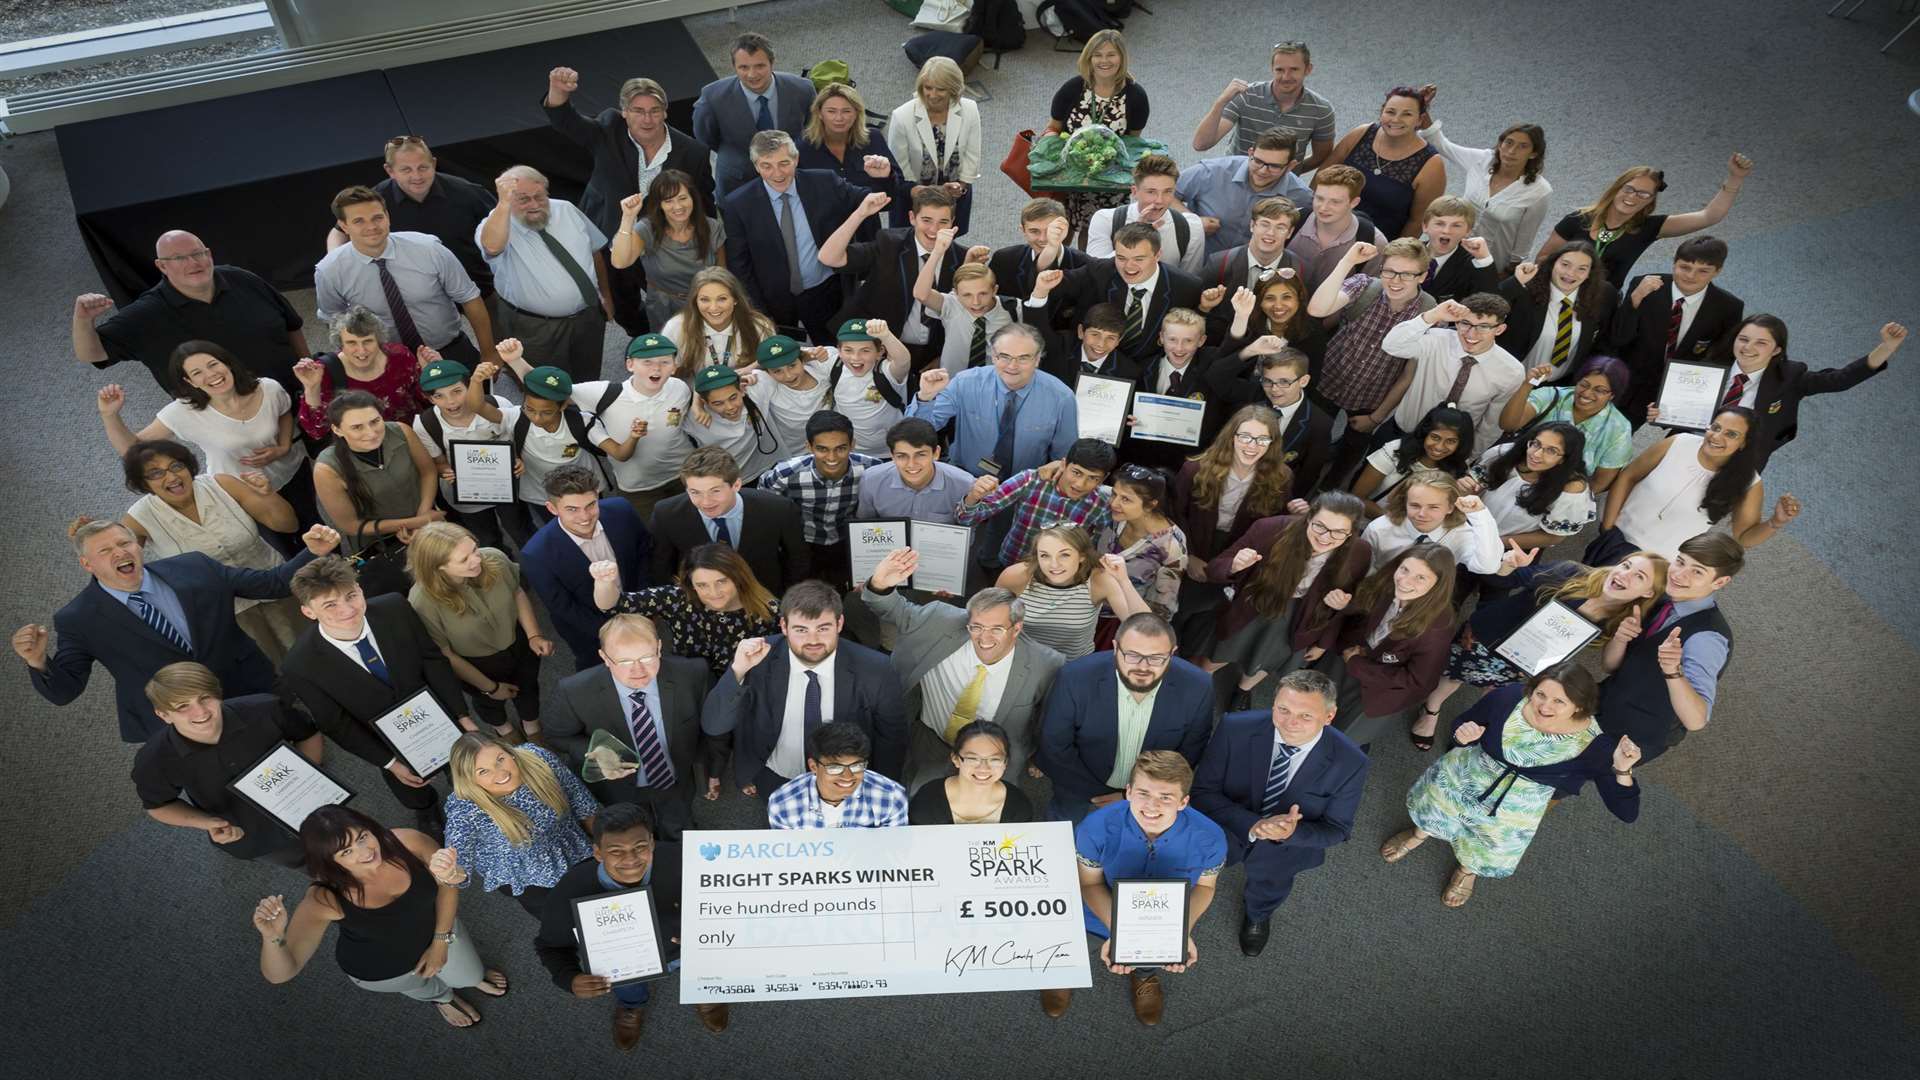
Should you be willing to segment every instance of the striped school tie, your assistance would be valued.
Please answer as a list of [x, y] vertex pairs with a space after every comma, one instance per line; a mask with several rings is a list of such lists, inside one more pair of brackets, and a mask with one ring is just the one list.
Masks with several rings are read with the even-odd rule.
[[983, 367], [987, 361], [987, 318], [983, 316], [975, 317], [972, 336], [969, 347], [967, 368]]
[[1129, 344], [1138, 340], [1144, 331], [1145, 305], [1143, 301], [1145, 288], [1134, 288], [1129, 290], [1129, 301], [1125, 313], [1125, 327], [1123, 333], [1123, 342]]
[[1573, 322], [1570, 298], [1563, 298], [1560, 303], [1553, 347], [1550, 359], [1550, 364], [1556, 372], [1560, 371], [1568, 360], [1572, 342], [1572, 326]]
[[1675, 355], [1678, 347], [1680, 331], [1684, 314], [1684, 299], [1677, 299], [1673, 304], [1669, 323], [1665, 355], [1670, 358]]
[[134, 591], [129, 596], [129, 605], [136, 615], [151, 628], [188, 657], [194, 656], [193, 650], [181, 629], [154, 605], [148, 596], [142, 591]]
[[1276, 739], [1276, 752], [1270, 770], [1262, 805], [1262, 812], [1269, 814], [1276, 812], [1282, 795], [1287, 785], [1287, 777], [1291, 760], [1300, 748]]
[[630, 720], [630, 727], [646, 783], [642, 787], [671, 787], [675, 782], [675, 773], [658, 731], [643, 691], [635, 690], [628, 695], [633, 704]]

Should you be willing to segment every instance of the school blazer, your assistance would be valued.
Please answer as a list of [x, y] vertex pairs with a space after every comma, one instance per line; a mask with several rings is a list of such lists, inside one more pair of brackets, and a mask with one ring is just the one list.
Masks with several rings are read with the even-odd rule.
[[[1049, 317], [1060, 318], [1065, 311], [1080, 312], [1096, 303], [1111, 302], [1125, 310], [1128, 287], [1109, 259], [1090, 258], [1084, 267], [1066, 272], [1059, 286], [1048, 294], [1046, 307]], [[1202, 289], [1199, 279], [1162, 263], [1153, 293], [1148, 297], [1141, 336], [1130, 347], [1123, 343], [1119, 350], [1139, 363], [1157, 355], [1160, 349], [1158, 337], [1161, 320], [1171, 307], [1185, 307], [1198, 311]]]
[[[989, 257], [988, 267], [993, 272], [997, 291], [1002, 297], [1012, 297], [1022, 301], [1031, 295], [1037, 277], [1036, 256], [1031, 247], [1024, 242], [996, 249]], [[1080, 250], [1069, 245], [1063, 245], [1061, 254], [1054, 267], [1066, 271], [1076, 269], [1086, 264], [1089, 258]]]
[[1336, 643], [1339, 651], [1358, 644], [1366, 651], [1346, 662], [1346, 671], [1359, 683], [1365, 715], [1379, 717], [1401, 712], [1430, 694], [1444, 672], [1456, 623], [1451, 615], [1436, 620], [1427, 630], [1410, 640], [1388, 636], [1376, 647], [1367, 647], [1366, 640], [1387, 612], [1391, 598], [1385, 598], [1370, 611], [1355, 613], [1350, 609], [1340, 629]]
[[[748, 157], [748, 146], [757, 129], [755, 113], [736, 75], [713, 81], [702, 88], [693, 108], [692, 123], [694, 137], [716, 152], [717, 168], [715, 172], [716, 194], [722, 199], [756, 175]], [[799, 143], [807, 123], [815, 90], [810, 80], [789, 73], [775, 72], [774, 124]]]
[[[579, 670], [597, 663], [598, 630], [610, 615], [593, 604], [593, 581], [588, 571], [589, 561], [578, 545], [568, 537], [557, 519], [542, 526], [522, 549], [520, 561], [525, 582], [548, 609], [558, 634], [567, 643]], [[647, 584], [654, 542], [631, 505], [623, 498], [615, 497], [599, 500], [600, 520], [620, 568], [622, 589], [630, 592]]]
[[[743, 504], [740, 534], [733, 537], [733, 546], [750, 567], [759, 582], [778, 597], [788, 585], [808, 578], [811, 572], [811, 550], [804, 541], [799, 507], [786, 497], [753, 489], [743, 489], [736, 494]], [[660, 583], [674, 580], [688, 551], [712, 541], [699, 512], [686, 495], [676, 495], [656, 505], [653, 518], [653, 575]]]
[[404, 596], [395, 593], [368, 598], [365, 619], [371, 625], [379, 652], [393, 680], [391, 685], [381, 681], [323, 638], [318, 624], [307, 626], [284, 658], [282, 673], [288, 691], [307, 707], [317, 727], [345, 750], [381, 769], [395, 755], [373, 730], [372, 722], [424, 687], [451, 718], [469, 714], [461, 685], [448, 661]]
[[[919, 272], [917, 250], [910, 227], [881, 229], [871, 242], [850, 244], [847, 253], [847, 262], [842, 272], [858, 282], [835, 319], [836, 324], [853, 318], [882, 318], [897, 335], [915, 304], [911, 293]], [[965, 250], [954, 244], [945, 253], [935, 279], [935, 288], [942, 292], [951, 291], [953, 272], [964, 262]], [[927, 323], [929, 344], [936, 349], [945, 341], [943, 327], [936, 316]]]
[[[1297, 651], [1319, 646], [1332, 651], [1344, 616], [1325, 608], [1323, 598], [1336, 588], [1351, 593], [1368, 574], [1373, 549], [1357, 532], [1347, 543], [1330, 555], [1306, 592], [1295, 605], [1289, 627], [1291, 645]], [[1299, 518], [1281, 514], [1256, 521], [1238, 541], [1214, 557], [1208, 564], [1208, 579], [1217, 584], [1235, 584], [1235, 594], [1215, 625], [1216, 640], [1226, 640], [1260, 617], [1246, 593], [1245, 584], [1257, 574], [1271, 548]], [[1238, 574], [1232, 572], [1232, 561], [1241, 549], [1253, 549], [1264, 558]]]
[[[727, 264], [741, 280], [755, 309], [789, 305], [794, 298], [790, 289], [785, 245], [773, 202], [763, 183], [757, 177], [740, 185], [722, 199], [721, 210], [727, 236], [726, 245]], [[857, 208], [867, 192], [848, 183], [839, 174], [825, 170], [795, 169], [792, 188], [812, 232], [816, 247], [824, 242]]]
[[1885, 370], [1887, 364], [1876, 370], [1867, 365], [1867, 357], [1863, 356], [1846, 366], [1813, 371], [1799, 361], [1776, 359], [1762, 372], [1754, 406], [1756, 425], [1750, 439], [1757, 451], [1756, 469], [1764, 469], [1773, 454], [1798, 436], [1798, 408], [1805, 397], [1848, 390]]
[[[724, 671], [706, 698], [702, 712], [702, 728], [708, 735], [735, 734], [734, 774], [738, 786], [750, 785], [776, 746], [784, 723], [792, 655], [782, 635], [768, 636], [769, 655], [749, 671], [744, 683], [730, 670]], [[868, 736], [872, 749], [871, 768], [892, 780], [903, 775], [907, 745], [906, 713], [898, 678], [886, 655], [841, 638], [832, 659], [834, 686], [833, 722], [855, 722]]]
[[[1431, 280], [1423, 285], [1423, 289], [1437, 301], [1458, 300], [1477, 292], [1494, 292], [1501, 282], [1496, 263], [1483, 268], [1475, 266], [1470, 254], [1457, 248]], [[1513, 337], [1510, 318], [1509, 329], [1505, 337]]]
[[[621, 110], [611, 106], [590, 119], [571, 105], [542, 106], [550, 125], [573, 142], [589, 151], [593, 168], [586, 188], [579, 201], [579, 208], [610, 238], [618, 234], [621, 200], [638, 191], [639, 151], [630, 135]], [[702, 214], [714, 216], [715, 196], [709, 146], [692, 135], [669, 126], [670, 147], [662, 167], [688, 173], [698, 194]]]
[[[1037, 759], [1062, 802], [1085, 802], [1112, 789], [1107, 785], [1118, 751], [1117, 723], [1119, 676], [1112, 651], [1101, 651], [1061, 666], [1046, 704]], [[1198, 763], [1214, 727], [1214, 701], [1211, 675], [1185, 660], [1174, 657], [1159, 688], [1141, 750], [1176, 750], [1191, 763]]]
[[[629, 720], [631, 708], [626, 689], [616, 684], [604, 663], [561, 679], [543, 716], [543, 729], [555, 751], [564, 755], [576, 772], [581, 766], [593, 733], [600, 730], [613, 737], [629, 750], [636, 750]], [[664, 655], [656, 679], [660, 700], [660, 717], [667, 733], [666, 750], [676, 775], [675, 793], [689, 803], [693, 797], [694, 764], [704, 745], [700, 729], [700, 712], [713, 680], [704, 661], [676, 655]], [[603, 804], [637, 800], [639, 790], [633, 778], [589, 784], [590, 789]], [[717, 775], [716, 762], [708, 761], [709, 775]]]
[[[1631, 367], [1637, 391], [1644, 379], [1650, 386], [1645, 401], [1654, 401], [1666, 358], [1666, 341], [1674, 295], [1671, 280], [1644, 299], [1636, 309], [1629, 297], [1646, 274], [1633, 278], [1620, 296], [1612, 328], [1611, 344]], [[1726, 356], [1734, 332], [1744, 315], [1744, 301], [1710, 282], [1699, 310], [1675, 349], [1677, 358], [1696, 361]]]
[[175, 590], [184, 611], [193, 654], [182, 652], [93, 581], [54, 615], [53, 628], [57, 641], [43, 671], [28, 669], [34, 689], [56, 707], [70, 703], [84, 693], [96, 661], [114, 677], [116, 708], [122, 741], [139, 744], [166, 728], [145, 696], [144, 687], [160, 667], [191, 659], [208, 667], [220, 678], [226, 698], [274, 691], [273, 665], [234, 619], [234, 598], [271, 599], [288, 596], [291, 576], [314, 557], [303, 549], [296, 557], [269, 571], [228, 566], [196, 551], [144, 563], [145, 570]]
[[[965, 608], [943, 603], [914, 604], [894, 590], [879, 592], [867, 586], [858, 595], [872, 612], [899, 632], [891, 657], [901, 685], [906, 688], [905, 709], [910, 724], [921, 718], [921, 686], [930, 672], [957, 650], [972, 644], [966, 628], [969, 616]], [[1007, 776], [1018, 778], [1033, 755], [1041, 715], [1057, 673], [1066, 661], [1058, 652], [1034, 640], [1019, 638], [1010, 657], [1011, 668], [992, 720], [1007, 730], [1010, 740]]]
[[[1557, 313], [1547, 310], [1553, 305], [1535, 301], [1531, 294], [1512, 276], [1499, 283], [1497, 293], [1509, 301], [1511, 309], [1506, 321], [1507, 329], [1500, 337], [1501, 345], [1526, 367], [1528, 357], [1543, 333], [1551, 335], [1555, 332]], [[1604, 349], [1616, 317], [1619, 295], [1610, 283], [1589, 282], [1600, 289], [1600, 303], [1591, 316], [1579, 316], [1579, 333], [1570, 350], [1566, 382], [1571, 382], [1580, 365], [1598, 349]], [[1664, 326], [1660, 338], [1664, 344]]]
[[[1302, 816], [1291, 838], [1277, 843], [1283, 859], [1295, 872], [1323, 864], [1327, 848], [1349, 840], [1370, 766], [1368, 756], [1342, 732], [1328, 725], [1280, 794], [1275, 813], [1284, 813], [1297, 804]], [[1216, 823], [1242, 860], [1254, 845], [1248, 835], [1254, 824], [1264, 816], [1263, 807], [1277, 733], [1267, 710], [1227, 714], [1198, 765], [1192, 789], [1192, 806]]]

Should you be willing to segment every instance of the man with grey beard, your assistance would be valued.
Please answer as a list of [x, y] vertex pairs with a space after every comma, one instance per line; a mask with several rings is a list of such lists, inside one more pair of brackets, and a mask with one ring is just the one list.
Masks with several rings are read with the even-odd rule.
[[613, 312], [603, 251], [609, 240], [573, 203], [549, 197], [547, 177], [524, 165], [510, 167], [495, 181], [500, 200], [475, 233], [483, 256], [493, 270], [501, 335], [520, 339], [531, 362], [562, 367], [577, 382], [601, 379], [606, 322]]

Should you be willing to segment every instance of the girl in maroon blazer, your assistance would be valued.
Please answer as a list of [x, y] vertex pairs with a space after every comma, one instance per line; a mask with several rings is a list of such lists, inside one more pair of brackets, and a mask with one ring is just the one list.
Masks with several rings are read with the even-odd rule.
[[[1431, 692], [1443, 674], [1455, 625], [1452, 604], [1456, 568], [1453, 554], [1441, 544], [1427, 543], [1411, 545], [1364, 581], [1348, 606], [1336, 640], [1344, 670], [1336, 725], [1364, 749], [1377, 734], [1404, 726], [1405, 714]], [[1316, 650], [1310, 650], [1307, 659], [1317, 659]]]
[[1240, 540], [1209, 562], [1209, 580], [1236, 585], [1233, 599], [1211, 628], [1210, 640], [1202, 647], [1200, 665], [1211, 672], [1231, 664], [1239, 666], [1239, 689], [1230, 706], [1230, 712], [1251, 708], [1250, 691], [1270, 673], [1284, 673], [1299, 665], [1297, 655], [1317, 646], [1323, 651], [1335, 643], [1344, 606], [1371, 564], [1371, 548], [1360, 536], [1364, 520], [1363, 501], [1346, 492], [1328, 491], [1316, 498], [1304, 515], [1267, 517], [1255, 523]]
[[1284, 512], [1293, 474], [1286, 462], [1283, 434], [1277, 412], [1256, 403], [1235, 411], [1207, 449], [1187, 460], [1174, 483], [1172, 520], [1185, 534], [1188, 552], [1187, 571], [1179, 595], [1174, 624], [1183, 641], [1199, 640], [1198, 628], [1220, 607], [1222, 587], [1208, 583], [1207, 563], [1241, 537], [1256, 520]]

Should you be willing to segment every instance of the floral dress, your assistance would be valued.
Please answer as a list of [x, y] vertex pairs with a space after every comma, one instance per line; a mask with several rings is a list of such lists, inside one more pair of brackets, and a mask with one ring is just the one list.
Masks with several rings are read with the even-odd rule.
[[623, 593], [615, 608], [616, 613], [644, 615], [666, 625], [669, 638], [668, 645], [673, 654], [705, 659], [715, 679], [721, 676], [731, 662], [738, 643], [745, 638], [778, 633], [777, 602], [772, 605], [774, 619], [755, 620], [743, 610], [728, 612], [715, 611], [692, 599], [677, 585], [660, 585]]
[[[1410, 789], [1406, 803], [1414, 824], [1429, 834], [1450, 841], [1461, 868], [1475, 875], [1492, 878], [1510, 877], [1535, 834], [1555, 792], [1552, 787], [1513, 774], [1474, 744], [1452, 749], [1433, 764]], [[1601, 733], [1596, 719], [1580, 732], [1562, 735], [1548, 734], [1536, 729], [1521, 716], [1524, 701], [1516, 704], [1505, 720], [1501, 738], [1502, 753], [1514, 766], [1531, 767], [1567, 761], [1580, 755]]]
[[[1127, 108], [1125, 87], [1110, 97], [1097, 97], [1089, 84], [1083, 91], [1080, 100], [1068, 113], [1063, 134], [1069, 135], [1089, 125], [1104, 125], [1117, 132], [1126, 132]], [[1082, 192], [1063, 193], [1063, 201], [1068, 211], [1071, 234], [1078, 234], [1097, 210], [1119, 206], [1130, 197], [1126, 191], [1110, 193]]]
[[1110, 527], [1105, 531], [1103, 551], [1119, 555], [1126, 561], [1128, 575], [1135, 588], [1157, 614], [1168, 617], [1176, 610], [1180, 586], [1187, 559], [1186, 539], [1183, 530], [1171, 524], [1165, 528], [1142, 536], [1130, 545], [1122, 546], [1119, 528]]

